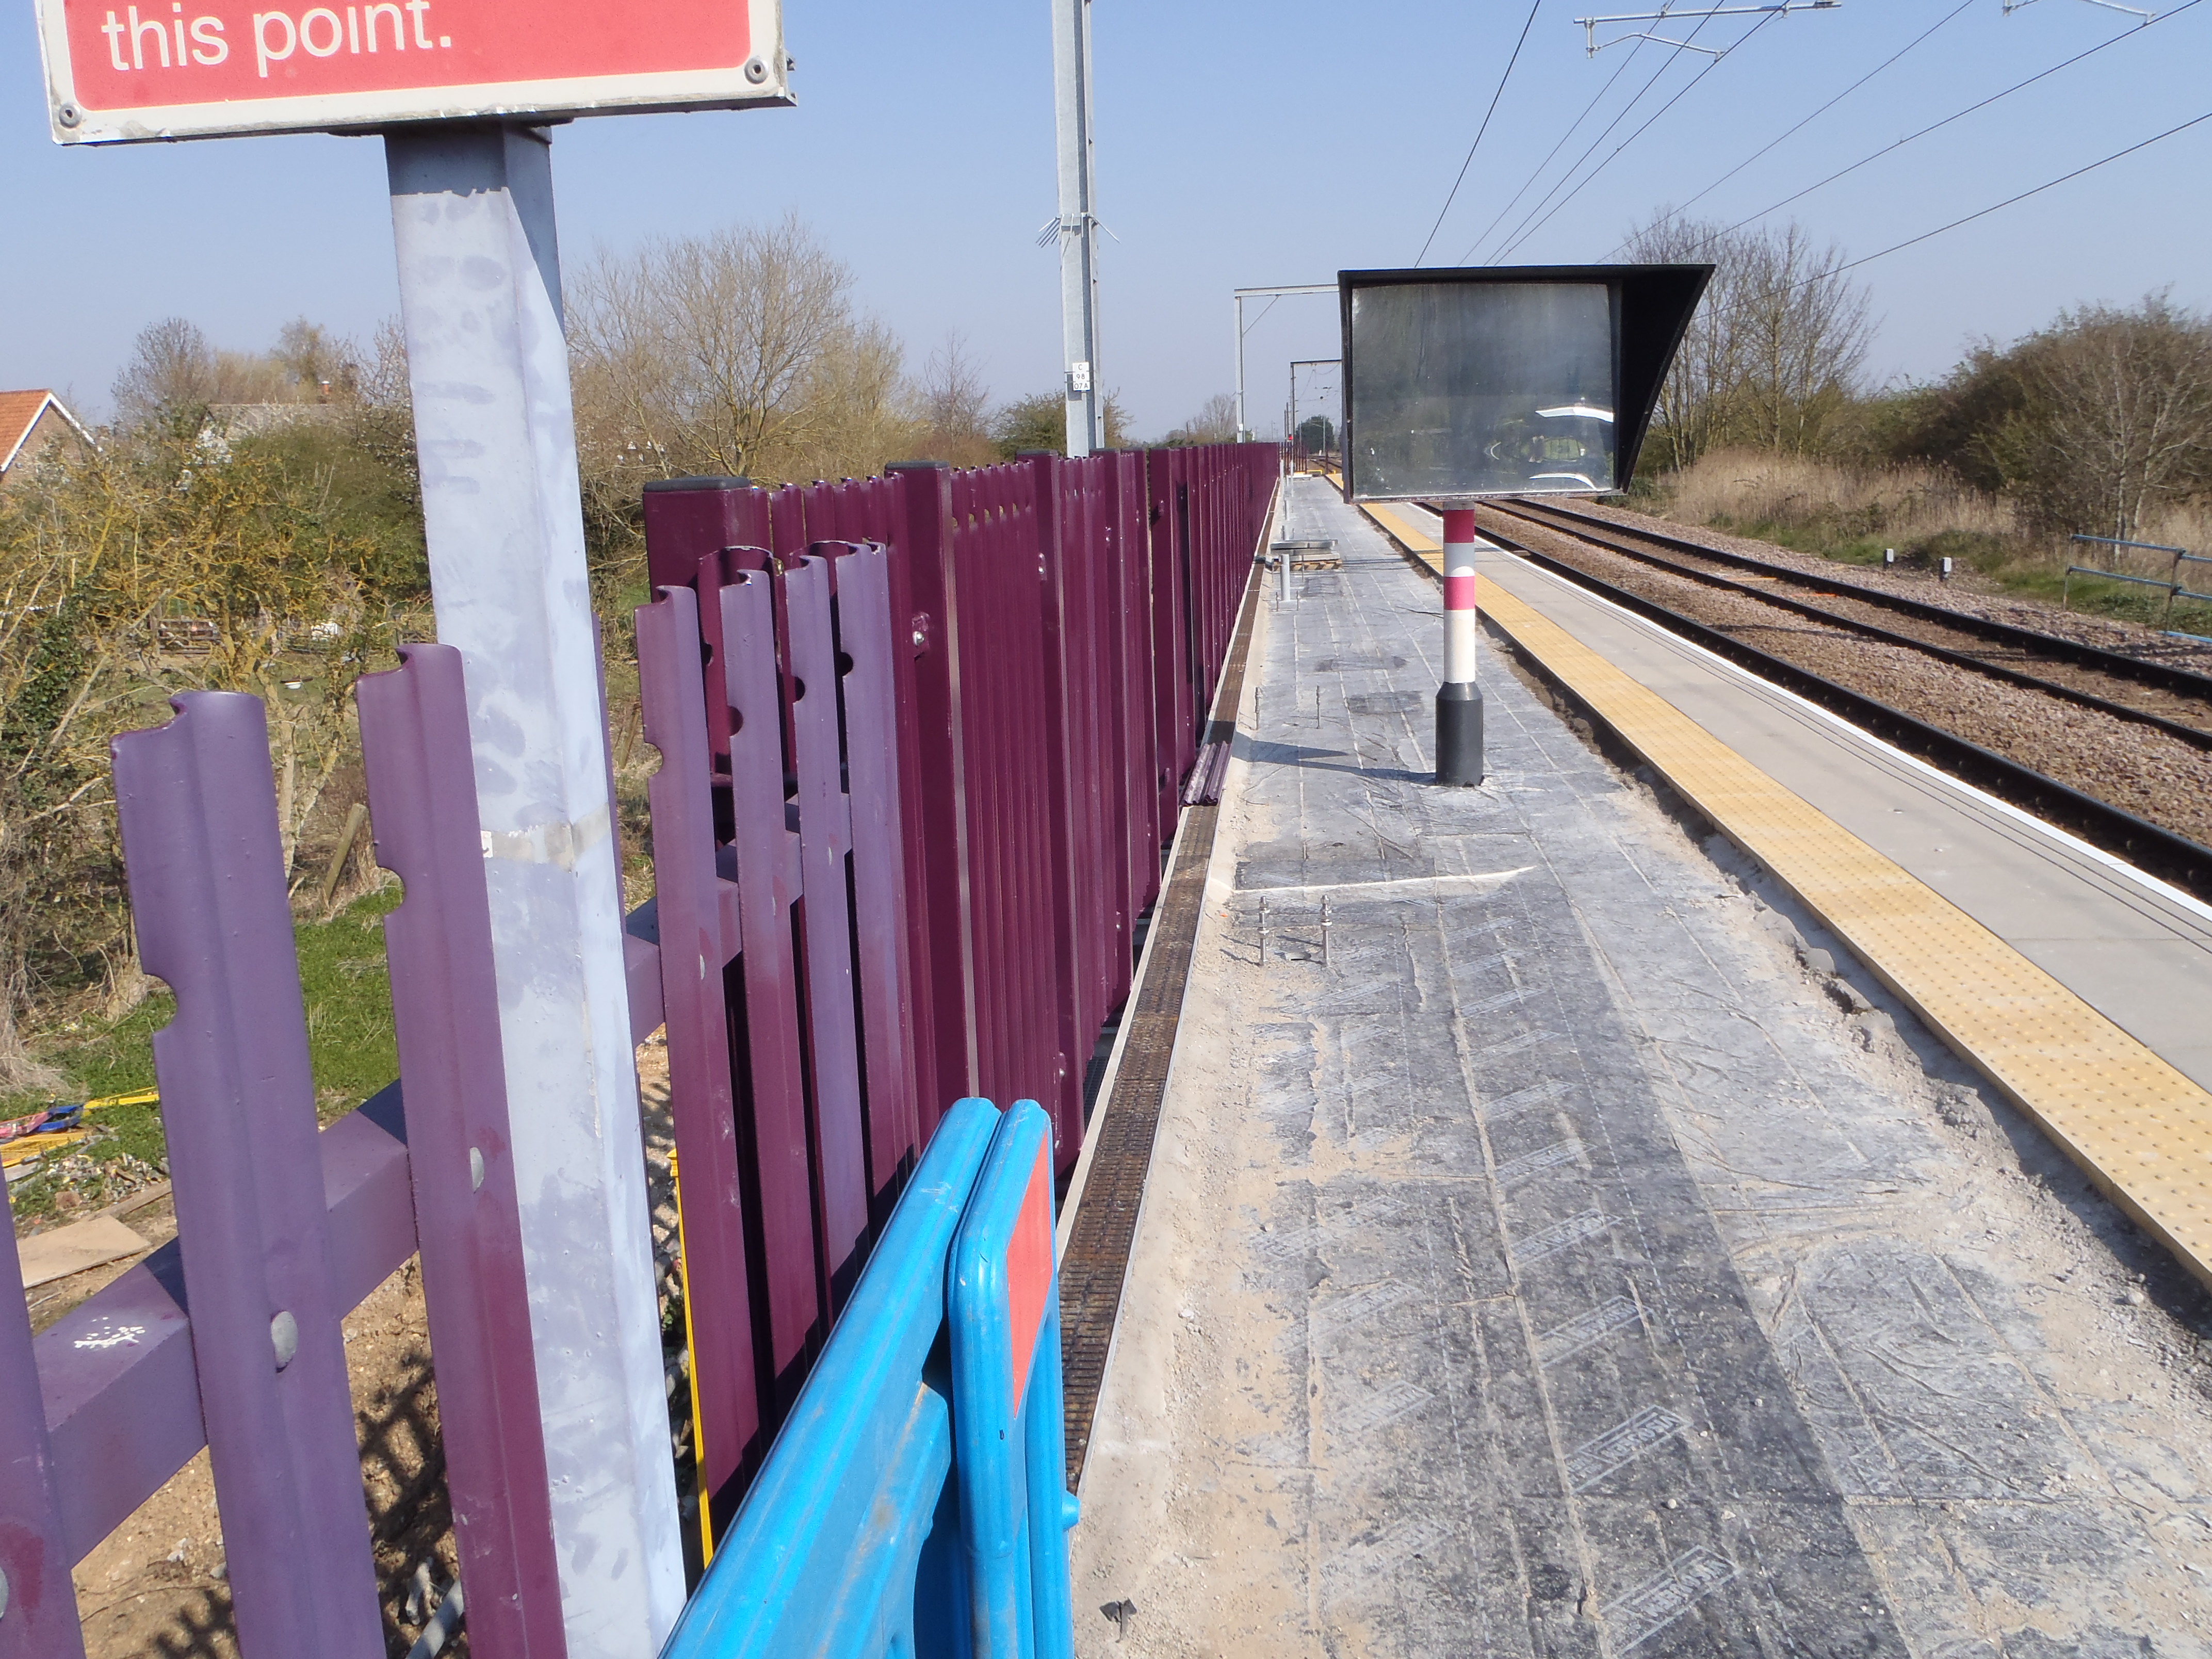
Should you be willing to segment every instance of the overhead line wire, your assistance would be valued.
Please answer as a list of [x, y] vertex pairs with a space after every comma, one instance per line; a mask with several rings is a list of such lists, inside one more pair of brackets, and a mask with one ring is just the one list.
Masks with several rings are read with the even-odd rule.
[[1870, 263], [1972, 222], [2062, 185], [2204, 123], [2212, 122], [2212, 110], [2034, 187], [1886, 248], [1815, 275], [1796, 285], [1800, 287]]
[[[1582, 153], [1505, 237], [1505, 246], [1490, 257], [1490, 264], [1500, 261], [1510, 246], [1515, 244], [1531, 221], [1620, 125], [1689, 46], [1686, 42], [1654, 42], [1674, 47], [1656, 70]], [[1688, 36], [1692, 41], [1712, 17], [1710, 13], [1699, 20]], [[1637, 50], [1644, 43], [1639, 40]]]
[[1976, 0], [1961, 0], [1960, 4], [1887, 59], [1682, 204], [1680, 210], [1684, 210], [1714, 191], [1892, 66], [1976, 3]]
[[[1515, 193], [1457, 262], [1462, 266], [1531, 187], [1551, 161], [1626, 72], [1645, 43], [1639, 40], [1602, 87], [1596, 93]], [[1662, 0], [1662, 11], [1670, 9], [1674, 0]]]
[[2109, 39], [1871, 153], [1820, 180], [1752, 214], [1705, 239], [1708, 244], [1812, 193], [1905, 145], [1932, 133], [2115, 45], [2136, 38], [2143, 32], [2203, 3], [2203, 0], [2185, 0], [2148, 22]]
[[1419, 266], [1457, 195], [1508, 82], [1543, 0], [1534, 0], [1521, 34], [1503, 74], [1449, 192], [1413, 264]]
[[[1717, 54], [1655, 112], [1532, 225], [1519, 232], [1498, 257], [1501, 261], [1524, 243], [1559, 212], [1607, 167], [1700, 82], [1704, 77], [1719, 66], [1723, 58]], [[1760, 19], [1729, 52], [1738, 50], [1782, 13], [1771, 12]]]

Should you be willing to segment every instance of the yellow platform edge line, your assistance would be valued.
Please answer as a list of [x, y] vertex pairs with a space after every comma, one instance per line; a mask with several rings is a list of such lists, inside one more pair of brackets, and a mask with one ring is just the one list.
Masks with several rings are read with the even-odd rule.
[[[2035, 1122], [2124, 1212], [2166, 1246], [2200, 1280], [2212, 1287], [2212, 1096], [1973, 918], [1711, 735], [1697, 722], [1530, 605], [1483, 579], [1477, 592], [1482, 612], [1604, 721], [1722, 833], [1765, 866], [1948, 1045]], [[1412, 555], [1433, 567], [1433, 541], [1385, 507], [1366, 511]]]

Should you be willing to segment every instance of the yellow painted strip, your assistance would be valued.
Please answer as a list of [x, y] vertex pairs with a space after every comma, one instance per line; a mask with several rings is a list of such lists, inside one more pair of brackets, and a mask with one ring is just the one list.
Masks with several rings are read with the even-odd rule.
[[1485, 578], [1479, 589], [1480, 607], [1650, 763], [1711, 822], [1774, 874], [1926, 1024], [2033, 1119], [2130, 1216], [2167, 1245], [2200, 1279], [2212, 1285], [2212, 1096], [1951, 902], [1729, 748], [1686, 715], [1534, 609]]
[[1362, 503], [1362, 510], [1406, 550], [1441, 576], [1440, 544], [1425, 532], [1417, 528], [1405, 515], [1388, 506]]

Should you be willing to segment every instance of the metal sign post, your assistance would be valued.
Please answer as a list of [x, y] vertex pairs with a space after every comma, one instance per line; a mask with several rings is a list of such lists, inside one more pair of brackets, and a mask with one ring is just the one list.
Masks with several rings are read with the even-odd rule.
[[37, 0], [49, 119], [58, 143], [97, 144], [263, 131], [385, 133], [429, 565], [440, 638], [463, 653], [489, 903], [524, 1266], [568, 1659], [629, 1659], [659, 1650], [683, 1607], [684, 1584], [629, 1014], [611, 778], [584, 544], [545, 120], [592, 113], [790, 104], [779, 0], [658, 0], [649, 13], [586, 0], [414, 0], [252, 9], [227, 0], [116, 9], [102, 0]]
[[1101, 421], [1103, 392], [1098, 368], [1097, 253], [1098, 222], [1096, 216], [1091, 103], [1090, 0], [1053, 0], [1053, 30], [1058, 171], [1058, 234], [1061, 266], [1067, 454], [1080, 457], [1105, 447]]
[[524, 127], [397, 130], [386, 139], [426, 529], [440, 640], [461, 649], [465, 666], [514, 1142], [513, 1157], [570, 1656], [655, 1652], [673, 1626], [685, 1596], [624, 969], [613, 813], [579, 491], [547, 137]]

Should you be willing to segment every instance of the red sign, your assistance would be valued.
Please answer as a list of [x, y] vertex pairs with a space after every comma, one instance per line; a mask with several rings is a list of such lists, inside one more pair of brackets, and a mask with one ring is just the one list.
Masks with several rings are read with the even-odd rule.
[[778, 0], [656, 0], [649, 6], [591, 0], [38, 0], [54, 137], [62, 143], [117, 142], [266, 131], [362, 129], [422, 119], [554, 117], [624, 110], [707, 108], [790, 102]]

